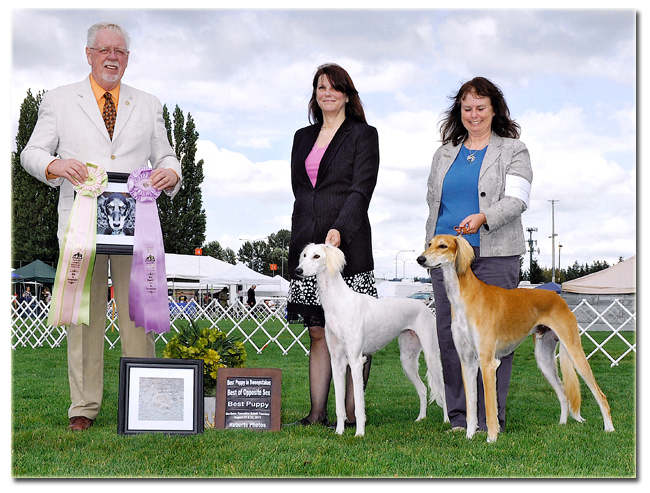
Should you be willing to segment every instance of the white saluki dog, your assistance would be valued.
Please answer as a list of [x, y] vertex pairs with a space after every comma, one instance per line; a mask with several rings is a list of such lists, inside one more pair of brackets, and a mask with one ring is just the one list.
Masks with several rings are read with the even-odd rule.
[[328, 244], [310, 244], [301, 252], [299, 265], [295, 272], [298, 277], [316, 276], [320, 298], [325, 317], [325, 336], [331, 359], [336, 405], [337, 422], [336, 433], [343, 434], [346, 416], [345, 403], [346, 367], [350, 366], [354, 392], [356, 427], [356, 436], [363, 436], [365, 432], [365, 411], [362, 369], [367, 356], [383, 348], [399, 335], [400, 357], [404, 372], [415, 387], [420, 399], [420, 411], [416, 421], [426, 418], [427, 390], [418, 373], [418, 360], [422, 349], [428, 367], [427, 378], [431, 394], [430, 402], [436, 401], [443, 409], [445, 422], [448, 422], [435, 316], [422, 302], [414, 299], [378, 298], [354, 292], [344, 281], [341, 272], [345, 264], [345, 257], [341, 250]]
[[[447, 294], [452, 306], [452, 336], [460, 358], [466, 395], [467, 417], [467, 438], [471, 438], [477, 429], [477, 377], [479, 365], [482, 373], [489, 443], [496, 441], [499, 430], [497, 413], [496, 370], [500, 363], [500, 358], [512, 352], [529, 334], [534, 334], [535, 356], [538, 366], [555, 391], [561, 406], [560, 424], [566, 424], [568, 410], [578, 422], [584, 421], [580, 414], [580, 384], [575, 369], [579, 372], [598, 402], [604, 422], [605, 431], [614, 431], [607, 399], [597, 384], [581, 345], [579, 330], [575, 316], [561, 297], [552, 291], [536, 289], [506, 289], [485, 284], [476, 277], [470, 267], [474, 257], [474, 250], [462, 236], [438, 235], [431, 240], [427, 249], [416, 261], [425, 268], [441, 268]], [[564, 383], [559, 379], [555, 355], [558, 339], [560, 343], [560, 362]]]

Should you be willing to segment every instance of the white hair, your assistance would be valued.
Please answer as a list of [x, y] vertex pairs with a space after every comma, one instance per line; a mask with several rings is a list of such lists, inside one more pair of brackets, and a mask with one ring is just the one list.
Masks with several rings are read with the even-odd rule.
[[130, 45], [130, 38], [127, 31], [122, 27], [117, 24], [113, 23], [105, 22], [101, 22], [95, 24], [89, 28], [87, 38], [87, 47], [91, 48], [94, 44], [97, 33], [102, 29], [109, 29], [115, 32], [121, 36], [124, 40], [126, 45], [126, 49], [128, 52]]

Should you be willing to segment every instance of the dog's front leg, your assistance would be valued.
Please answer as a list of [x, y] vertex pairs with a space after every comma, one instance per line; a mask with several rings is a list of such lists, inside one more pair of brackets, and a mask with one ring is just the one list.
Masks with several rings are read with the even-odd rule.
[[330, 352], [332, 371], [332, 376], [334, 385], [337, 422], [336, 433], [340, 435], [344, 433], [344, 426], [346, 418], [345, 400], [346, 386], [346, 371], [348, 363], [343, 348], [333, 343], [329, 348]]
[[354, 394], [355, 415], [356, 423], [356, 432], [355, 436], [364, 436], [365, 432], [365, 423], [366, 419], [365, 412], [364, 382], [363, 377], [363, 365], [366, 358], [360, 355], [358, 356], [360, 357], [352, 358], [349, 363], [351, 372]]
[[489, 354], [481, 355], [481, 360], [480, 365], [484, 391], [484, 397], [486, 417], [486, 423], [488, 431], [487, 443], [492, 443], [496, 442], [499, 433], [498, 412], [498, 408], [496, 388], [496, 371], [501, 362]]
[[479, 365], [476, 356], [472, 353], [464, 353], [459, 352], [459, 356], [461, 360], [461, 365], [466, 397], [466, 416], [467, 430], [466, 437], [470, 440], [474, 435], [478, 427], [477, 408], [478, 387], [477, 382], [478, 369]]

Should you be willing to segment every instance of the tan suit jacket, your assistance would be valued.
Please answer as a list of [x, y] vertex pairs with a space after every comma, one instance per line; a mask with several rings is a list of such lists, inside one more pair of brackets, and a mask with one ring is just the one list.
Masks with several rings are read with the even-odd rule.
[[[21, 162], [26, 171], [38, 179], [53, 186], [60, 186], [58, 236], [61, 242], [74, 199], [73, 187], [70, 182], [61, 178], [50, 181], [46, 180], [45, 170], [55, 157], [63, 159], [73, 158], [83, 162], [89, 162], [101, 165], [108, 171], [129, 173], [140, 167], [151, 165], [154, 169], [160, 167], [173, 169], [181, 177], [180, 165], [168, 141], [162, 114], [162, 105], [156, 97], [121, 83], [116, 123], [112, 142], [107, 131], [88, 78], [81, 82], [60, 87], [45, 93], [40, 105], [38, 120], [29, 142], [21, 154]], [[175, 188], [165, 192], [172, 196], [180, 189], [181, 183], [180, 179]]]
[[[62, 178], [47, 181], [46, 168], [56, 158], [65, 159], [72, 158], [101, 165], [109, 172], [129, 173], [140, 167], [171, 168], [178, 174], [179, 180], [174, 189], [165, 192], [172, 197], [181, 187], [181, 168], [167, 137], [160, 101], [153, 96], [121, 83], [113, 140], [109, 136], [88, 77], [82, 82], [60, 87], [45, 93], [40, 105], [38, 121], [27, 145], [21, 154], [21, 163], [28, 173], [51, 186], [60, 186], [58, 209], [58, 239], [62, 242], [74, 199], [73, 184]], [[103, 394], [103, 361], [109, 255], [97, 255], [92, 276], [90, 325], [72, 325], [67, 328], [68, 369], [70, 386], [71, 405], [68, 411], [69, 417], [84, 416], [94, 420], [99, 412]], [[154, 332], [145, 333], [143, 328], [135, 326], [129, 316], [129, 284], [132, 255], [110, 255], [110, 268], [118, 314], [122, 355], [133, 357], [155, 357]]]

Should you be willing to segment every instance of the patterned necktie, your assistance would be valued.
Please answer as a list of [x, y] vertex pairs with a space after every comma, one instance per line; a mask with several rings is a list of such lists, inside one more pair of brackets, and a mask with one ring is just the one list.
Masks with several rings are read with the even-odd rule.
[[108, 132], [111, 139], [112, 140], [116, 117], [116, 109], [110, 93], [106, 92], [104, 95], [105, 98], [105, 102], [102, 115]]

